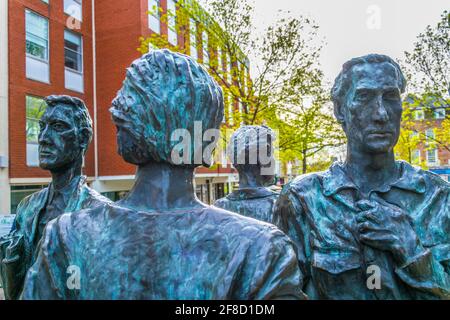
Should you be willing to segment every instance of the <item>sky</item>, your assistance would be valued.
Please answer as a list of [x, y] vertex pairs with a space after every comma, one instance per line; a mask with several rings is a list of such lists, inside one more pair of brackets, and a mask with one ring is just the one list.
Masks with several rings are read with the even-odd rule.
[[266, 26], [276, 22], [278, 10], [290, 11], [290, 15], [307, 15], [314, 19], [319, 26], [319, 34], [324, 38], [325, 42], [320, 62], [327, 81], [333, 81], [339, 72], [343, 63], [351, 58], [371, 53], [387, 54], [395, 59], [403, 59], [405, 50], [411, 50], [418, 34], [424, 31], [427, 25], [435, 25], [439, 21], [441, 13], [446, 9], [450, 9], [450, 0], [445, 0], [253, 0], [255, 8], [255, 23], [257, 32], [262, 32]]

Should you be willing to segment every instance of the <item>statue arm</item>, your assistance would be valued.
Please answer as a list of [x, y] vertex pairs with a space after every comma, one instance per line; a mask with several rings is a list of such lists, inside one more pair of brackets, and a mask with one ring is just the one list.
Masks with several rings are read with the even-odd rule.
[[[253, 278], [250, 286], [251, 290], [249, 296], [250, 299], [261, 300], [299, 300], [306, 299], [306, 295], [302, 291], [302, 278], [292, 242], [279, 230], [274, 228], [264, 236], [264, 241], [260, 240], [254, 251], [254, 258], [250, 258], [249, 261], [258, 259], [258, 262], [254, 263], [253, 275], [259, 275]], [[267, 239], [267, 235], [271, 236]]]
[[[450, 192], [447, 192], [447, 199], [442, 203], [434, 204], [439, 205], [440, 209], [437, 213], [435, 222], [427, 227], [430, 228], [436, 228], [438, 234], [445, 234], [443, 239], [441, 239], [440, 243], [433, 246], [424, 248], [421, 244], [420, 246], [421, 250], [416, 256], [412, 257], [402, 266], [396, 269], [396, 274], [409, 286], [415, 289], [415, 298], [420, 299], [450, 299], [450, 240], [448, 239], [450, 226]], [[426, 210], [433, 210], [430, 205]]]
[[67, 299], [66, 294], [66, 287], [64, 277], [66, 274], [66, 270], [63, 266], [67, 265], [67, 261], [65, 249], [67, 248], [62, 242], [58, 226], [59, 218], [50, 222], [45, 229], [43, 238], [41, 240], [36, 261], [32, 267], [28, 271], [25, 281], [24, 287], [21, 298], [25, 300], [56, 300]]
[[6, 236], [0, 238], [0, 276], [6, 299], [11, 300], [18, 299], [23, 286], [28, 263], [30, 258], [26, 251], [25, 239], [22, 233], [21, 212], [23, 212], [24, 204], [22, 201], [17, 210], [18, 213], [15, 219], [10, 233]]
[[310, 275], [309, 268], [309, 259], [307, 253], [309, 251], [307, 246], [309, 243], [309, 232], [305, 223], [303, 208], [295, 195], [289, 187], [288, 185], [283, 191], [277, 201], [274, 207], [273, 218], [273, 224], [277, 226], [282, 231], [287, 234], [294, 244], [294, 248], [298, 261], [299, 266], [303, 277], [303, 285], [306, 286]]

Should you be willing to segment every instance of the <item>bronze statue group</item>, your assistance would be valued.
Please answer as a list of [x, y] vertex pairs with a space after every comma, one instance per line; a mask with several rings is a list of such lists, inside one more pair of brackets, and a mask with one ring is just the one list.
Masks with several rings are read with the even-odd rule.
[[[399, 137], [403, 94], [406, 82], [399, 65], [387, 56], [372, 54], [346, 61], [331, 90], [334, 112], [348, 139], [346, 161], [334, 163], [327, 171], [299, 176], [277, 193], [268, 188], [274, 181], [267, 164], [257, 156], [254, 162], [238, 161], [259, 153], [261, 148], [270, 149], [276, 137], [270, 128], [263, 126], [243, 126], [232, 136], [229, 148], [230, 158], [240, 177], [239, 189], [210, 206], [198, 201], [194, 191], [194, 171], [197, 166], [210, 164], [209, 158], [195, 164], [193, 151], [184, 155], [189, 161], [175, 163], [171, 156], [175, 142], [171, 140], [171, 133], [180, 128], [194, 135], [194, 122], [201, 122], [203, 131], [220, 128], [224, 110], [222, 90], [206, 70], [190, 57], [166, 50], [154, 50], [132, 63], [110, 110], [117, 130], [118, 152], [125, 161], [137, 166], [135, 185], [124, 199], [113, 203], [88, 187], [82, 172], [83, 159], [92, 137], [92, 123], [85, 104], [79, 99], [66, 96], [46, 97], [47, 108], [40, 121], [39, 150], [40, 167], [52, 173], [52, 184], [20, 202], [11, 234], [0, 239], [0, 275], [7, 299], [221, 299], [450, 299], [450, 184], [434, 174], [395, 160], [393, 149]], [[379, 270], [378, 286], [369, 286], [370, 270]]]

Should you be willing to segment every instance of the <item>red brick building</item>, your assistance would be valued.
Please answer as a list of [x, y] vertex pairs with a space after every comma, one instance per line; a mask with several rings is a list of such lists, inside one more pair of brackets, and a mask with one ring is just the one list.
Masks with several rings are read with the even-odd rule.
[[[94, 137], [86, 157], [84, 173], [88, 176], [88, 181], [94, 188], [115, 200], [131, 188], [135, 167], [125, 163], [116, 151], [115, 130], [108, 109], [125, 76], [125, 68], [141, 54], [137, 50], [140, 44], [139, 39], [155, 32], [164, 35], [181, 47], [189, 45], [189, 41], [180, 34], [174, 34], [174, 29], [156, 16], [147, 14], [155, 4], [164, 12], [177, 6], [174, 0], [113, 0], [105, 1], [83, 0], [5, 0], [0, 8], [0, 85], [0, 214], [13, 213], [20, 199], [50, 183], [50, 175], [38, 167], [37, 146], [38, 120], [43, 111], [42, 98], [51, 94], [65, 94], [78, 97], [84, 100], [89, 108], [94, 124]], [[197, 194], [204, 202], [211, 202], [227, 193], [238, 178], [233, 169], [219, 167], [214, 170], [199, 168], [196, 176]], [[197, 39], [197, 50], [191, 54], [202, 60], [202, 39]]]

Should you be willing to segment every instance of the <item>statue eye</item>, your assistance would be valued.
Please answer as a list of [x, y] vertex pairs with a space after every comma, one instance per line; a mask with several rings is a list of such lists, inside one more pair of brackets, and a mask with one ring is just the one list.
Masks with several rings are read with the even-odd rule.
[[357, 92], [356, 96], [356, 100], [363, 101], [365, 101], [369, 99], [371, 95], [370, 94], [369, 92], [365, 91], [359, 91], [361, 92]]
[[383, 97], [384, 99], [389, 100], [398, 100], [400, 98], [398, 92], [394, 91], [390, 91], [386, 93], [385, 93]]
[[65, 125], [64, 125], [60, 123], [54, 123], [53, 125], [52, 123], [52, 128], [57, 131], [61, 131], [65, 130]]

